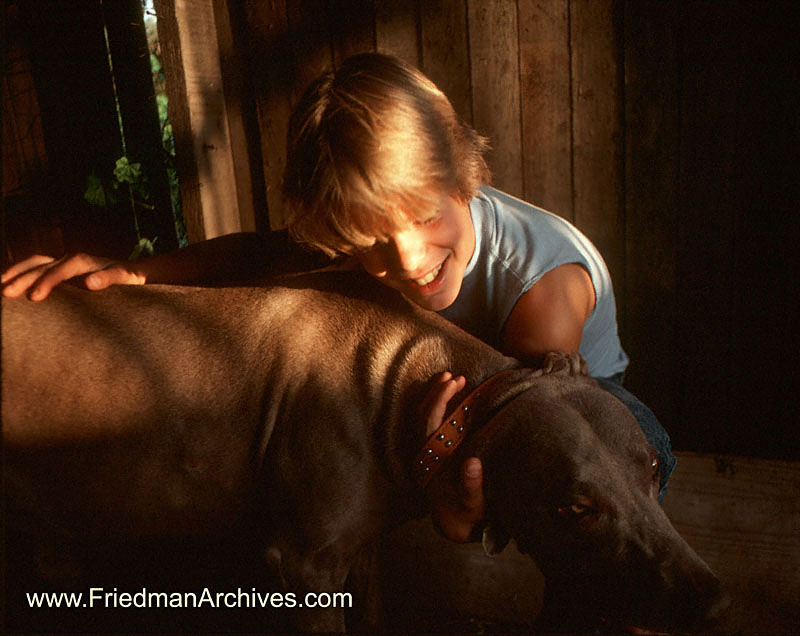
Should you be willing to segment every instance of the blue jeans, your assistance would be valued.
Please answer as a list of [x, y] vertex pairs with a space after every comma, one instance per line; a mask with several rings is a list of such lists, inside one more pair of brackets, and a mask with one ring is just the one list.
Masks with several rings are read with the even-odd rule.
[[659, 502], [663, 500], [666, 493], [668, 481], [677, 464], [677, 460], [672, 452], [669, 436], [651, 410], [623, 387], [624, 373], [620, 373], [607, 378], [595, 378], [601, 387], [619, 399], [629, 410], [633, 414], [651, 447], [658, 452], [661, 473], [660, 477]]

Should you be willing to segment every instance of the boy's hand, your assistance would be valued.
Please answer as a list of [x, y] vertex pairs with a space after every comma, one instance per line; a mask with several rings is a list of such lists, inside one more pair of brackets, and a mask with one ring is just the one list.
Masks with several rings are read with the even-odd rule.
[[130, 264], [106, 258], [80, 253], [56, 259], [48, 256], [36, 255], [23, 260], [7, 269], [2, 275], [1, 281], [3, 285], [2, 295], [6, 297], [16, 297], [28, 292], [28, 296], [31, 300], [38, 301], [45, 299], [54, 287], [63, 282], [77, 276], [84, 276], [82, 285], [91, 290], [99, 290], [114, 284], [145, 284], [145, 275], [132, 270]]
[[466, 386], [466, 380], [463, 376], [453, 377], [451, 372], [447, 371], [440, 374], [434, 379], [432, 387], [424, 398], [420, 408], [420, 414], [426, 418], [426, 435], [430, 436], [441, 424], [446, 414], [447, 403]]
[[[482, 488], [482, 465], [477, 456], [466, 460], [462, 466], [459, 486], [456, 490], [441, 480], [434, 479], [427, 488], [427, 495], [434, 523], [440, 534], [453, 541], [462, 543], [477, 539], [473, 536], [475, 526], [482, 520], [485, 512], [485, 505]], [[427, 421], [427, 435], [431, 434], [438, 428], [445, 416], [448, 402], [466, 385], [466, 380], [463, 376], [453, 377], [450, 372], [444, 372], [437, 377], [432, 388], [422, 403], [421, 410]]]
[[460, 481], [455, 490], [449, 482], [434, 478], [429, 485], [427, 494], [434, 524], [439, 533], [453, 541], [461, 543], [480, 540], [480, 537], [475, 535], [475, 529], [485, 516], [485, 503], [482, 487], [482, 464], [478, 457], [467, 458], [461, 468]]

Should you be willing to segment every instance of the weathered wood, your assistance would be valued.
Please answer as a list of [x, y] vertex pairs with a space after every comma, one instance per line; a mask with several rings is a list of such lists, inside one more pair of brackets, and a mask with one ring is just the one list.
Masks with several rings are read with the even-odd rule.
[[[741, 426], [746, 421], [734, 416], [730, 409], [731, 375], [720, 370], [730, 368], [731, 332], [731, 273], [734, 260], [733, 223], [737, 207], [735, 182], [737, 109], [737, 68], [743, 63], [741, 41], [736, 35], [736, 4], [725, 6], [712, 2], [694, 3], [691, 18], [682, 21], [682, 54], [679, 84], [681, 112], [679, 198], [676, 209], [678, 277], [682, 286], [678, 297], [676, 354], [683, 363], [679, 391], [674, 398], [692, 423], [682, 431], [679, 425], [672, 430], [679, 448], [727, 450], [735, 430], [725, 430], [735, 421]], [[712, 423], [715, 431], [705, 430], [704, 422]]]
[[[623, 345], [635, 355], [626, 376], [626, 386], [652, 409], [668, 428], [677, 420], [680, 405], [670, 397], [676, 394], [683, 361], [674, 355], [677, 332], [677, 219], [680, 114], [678, 92], [674, 79], [679, 74], [678, 44], [674, 34], [679, 25], [676, 5], [656, 1], [625, 3], [625, 234], [625, 286], [616, 288], [617, 297], [624, 297], [627, 313], [620, 326]], [[659, 389], [654, 391], [651, 378], [659, 378]]]
[[796, 463], [684, 453], [679, 453], [678, 466], [671, 481], [664, 508], [676, 528], [693, 548], [705, 559], [720, 578], [732, 598], [732, 607], [724, 618], [720, 633], [791, 634], [800, 622], [800, 464]]
[[332, 67], [332, 37], [326, 12], [327, 4], [324, 0], [304, 0], [289, 2], [286, 7], [290, 42], [294, 60], [293, 73], [294, 77], [291, 104], [296, 103], [309, 84], [323, 72]]
[[419, 40], [419, 19], [417, 2], [398, 2], [394, 0], [375, 0], [375, 34], [377, 51], [398, 56], [414, 66], [420, 66], [419, 53], [420, 49]]
[[[619, 71], [621, 67], [615, 22], [616, 0], [572, 0], [570, 5], [572, 66], [574, 216], [576, 225], [595, 243], [605, 259], [616, 287], [624, 289], [623, 157], [621, 140], [622, 136], [622, 87]], [[623, 298], [617, 298], [618, 314], [624, 315]]]
[[798, 333], [800, 277], [796, 258], [791, 258], [800, 243], [800, 225], [797, 213], [800, 208], [800, 75], [798, 71], [800, 40], [796, 35], [800, 17], [800, 3], [779, 2], [770, 4], [768, 10], [753, 11], [751, 6], [739, 7], [735, 14], [737, 39], [742, 45], [741, 57], [732, 73], [736, 73], [736, 122], [735, 126], [736, 146], [731, 159], [734, 191], [733, 208], [728, 212], [732, 233], [732, 268], [728, 280], [731, 307], [730, 352], [731, 385], [730, 404], [733, 422], [748, 421], [749, 434], [734, 438], [738, 446], [748, 446], [761, 456], [771, 444], [784, 444], [785, 451], [775, 457], [800, 458], [800, 439], [797, 428], [798, 397], [800, 393], [797, 370]]
[[157, 15], [157, 24], [159, 40], [161, 44], [162, 64], [165, 76], [165, 85], [168, 101], [168, 112], [173, 131], [175, 150], [175, 168], [179, 178], [182, 213], [189, 243], [203, 240], [205, 236], [200, 193], [185, 78], [178, 23], [174, 3], [163, 0], [154, 0], [154, 5]]
[[[181, 189], [187, 233], [191, 242], [254, 227], [252, 200], [249, 190], [250, 174], [246, 156], [233, 149], [232, 141], [241, 141], [243, 132], [240, 115], [237, 110], [241, 104], [238, 95], [233, 107], [236, 131], [232, 140], [220, 56], [219, 37], [227, 38], [224, 23], [219, 33], [211, 0], [179, 0], [174, 3], [156, 1], [162, 47], [174, 50], [166, 55], [165, 65], [171, 119], [176, 136], [176, 154], [183, 153], [178, 170], [183, 182]], [[234, 153], [238, 156], [240, 168], [237, 175]], [[170, 65], [180, 62], [179, 68], [170, 70]], [[240, 209], [240, 195], [246, 209]], [[174, 51], [177, 46], [180, 50], [179, 55]]]
[[520, 116], [520, 87], [516, 4], [501, 0], [468, 3], [468, 25], [470, 49], [473, 110], [473, 122], [478, 132], [489, 137], [492, 148], [489, 158], [495, 184], [510, 194], [521, 197], [523, 193], [521, 133]]
[[285, 224], [280, 193], [280, 185], [285, 165], [286, 133], [290, 111], [290, 98], [294, 90], [292, 55], [290, 46], [286, 5], [283, 0], [265, 3], [254, 0], [247, 0], [245, 5], [249, 30], [248, 34], [251, 50], [251, 78], [260, 132], [260, 146], [270, 224], [272, 228], [280, 228]]
[[569, 220], [574, 220], [572, 197], [570, 59], [569, 0], [550, 1], [544, 0], [519, 0], [519, 34], [521, 89], [522, 147], [524, 177], [524, 198]]
[[[231, 20], [231, 0], [217, 0], [213, 3], [213, 16], [215, 21], [221, 76], [223, 82], [225, 115], [228, 126], [229, 151], [234, 190], [238, 207], [239, 226], [241, 231], [255, 231], [257, 226], [256, 215], [256, 205], [264, 199], [253, 193], [254, 187], [251, 164], [251, 158], [247, 141], [248, 133], [246, 120], [248, 107], [246, 101], [250, 97], [245, 88], [246, 80], [244, 76], [248, 68], [241, 44], [237, 42]], [[262, 185], [257, 179], [256, 183]]]
[[345, 2], [330, 0], [328, 12], [333, 40], [334, 61], [337, 65], [346, 58], [359, 53], [373, 51], [375, 47], [375, 8], [372, 0], [349, 0]]
[[426, 0], [420, 4], [421, 54], [422, 70], [446, 95], [461, 118], [468, 122], [473, 123], [469, 46], [467, 35], [467, 15], [465, 3], [461, 0]]

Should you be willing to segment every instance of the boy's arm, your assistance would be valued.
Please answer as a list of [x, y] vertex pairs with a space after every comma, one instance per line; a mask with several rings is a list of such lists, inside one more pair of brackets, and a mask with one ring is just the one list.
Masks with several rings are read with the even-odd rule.
[[73, 254], [57, 259], [45, 256], [33, 256], [14, 265], [2, 274], [3, 296], [14, 297], [27, 293], [32, 300], [41, 300], [47, 297], [54, 286], [76, 277], [87, 289], [97, 290], [116, 284], [168, 283], [175, 284], [194, 284], [249, 281], [271, 274], [293, 271], [302, 271], [322, 266], [328, 262], [323, 255], [309, 252], [290, 240], [286, 231], [277, 231], [264, 235], [249, 233], [232, 234], [194, 244], [178, 250], [138, 261], [119, 261], [86, 254]]
[[515, 357], [532, 366], [538, 365], [549, 351], [571, 353], [579, 349], [585, 323], [595, 306], [595, 292], [590, 276], [582, 266], [573, 263], [560, 266], [547, 273], [528, 291], [520, 297], [508, 318], [503, 336], [503, 353]]
[[283, 273], [307, 271], [330, 263], [329, 259], [321, 253], [305, 249], [293, 241], [285, 229], [262, 234], [247, 232], [226, 235], [190, 245], [185, 248], [147, 259], [143, 259], [137, 268], [144, 273], [146, 282], [153, 283], [188, 284], [242, 282], [253, 281], [263, 277]]

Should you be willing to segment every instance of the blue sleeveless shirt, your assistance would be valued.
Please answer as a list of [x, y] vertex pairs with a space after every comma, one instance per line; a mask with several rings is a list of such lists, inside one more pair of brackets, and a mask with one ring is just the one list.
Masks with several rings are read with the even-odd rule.
[[575, 263], [582, 265], [590, 275], [596, 297], [595, 306], [584, 326], [580, 348], [580, 352], [587, 361], [591, 375], [598, 377], [609, 377], [626, 369], [628, 360], [618, 337], [615, 300], [609, 272], [598, 250], [579, 230], [562, 218], [489, 187], [483, 187], [469, 204], [476, 240], [475, 250], [467, 266], [459, 295], [452, 305], [439, 312], [444, 317], [495, 348], [500, 348], [507, 319], [519, 298], [546, 273], [560, 265]]

